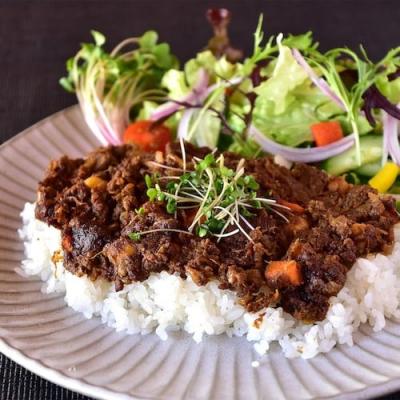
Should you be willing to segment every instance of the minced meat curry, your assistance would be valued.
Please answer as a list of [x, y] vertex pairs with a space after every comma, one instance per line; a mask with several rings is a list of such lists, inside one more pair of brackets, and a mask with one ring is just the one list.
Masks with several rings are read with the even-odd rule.
[[[332, 177], [312, 166], [297, 163], [290, 169], [278, 165], [269, 157], [245, 160], [245, 171], [258, 182], [260, 195], [266, 194], [287, 207], [280, 210], [285, 218], [263, 207], [248, 219], [254, 229], [244, 226], [251, 240], [240, 233], [218, 240], [211, 236], [201, 237], [180, 232], [187, 229], [193, 215], [181, 209], [174, 215], [168, 214], [164, 202], [150, 201], [146, 194], [145, 175], [157, 173], [161, 176], [170, 174], [171, 170], [159, 166], [182, 167], [182, 155], [178, 144], [172, 144], [165, 153], [145, 153], [130, 145], [100, 148], [89, 154], [87, 158], [74, 160], [65, 156], [51, 163], [43, 181], [39, 185], [35, 217], [61, 230], [64, 265], [67, 270], [78, 276], [86, 275], [92, 279], [102, 278], [114, 282], [118, 291], [126, 284], [147, 279], [152, 272], [166, 271], [179, 274], [183, 278], [190, 276], [197, 285], [204, 285], [211, 280], [218, 280], [220, 288], [233, 290], [238, 295], [238, 302], [251, 311], [257, 311], [269, 305], [278, 305], [298, 319], [306, 321], [323, 320], [329, 307], [329, 298], [336, 295], [344, 285], [347, 273], [357, 258], [375, 252], [389, 252], [393, 242], [393, 227], [399, 220], [393, 199], [389, 196], [382, 196], [369, 186], [348, 184], [342, 177]], [[189, 166], [193, 156], [203, 158], [210, 150], [186, 145], [186, 160]], [[241, 160], [236, 154], [224, 153], [225, 161], [232, 168]], [[157, 230], [140, 237], [140, 240], [131, 240], [130, 233]]]

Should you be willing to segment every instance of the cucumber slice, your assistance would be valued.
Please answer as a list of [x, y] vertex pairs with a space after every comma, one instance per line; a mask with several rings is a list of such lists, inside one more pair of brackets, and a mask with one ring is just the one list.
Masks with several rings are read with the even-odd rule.
[[354, 172], [360, 175], [371, 177], [376, 175], [376, 174], [382, 167], [381, 160], [378, 161], [373, 163], [368, 163], [356, 169]]
[[[357, 161], [355, 145], [352, 148], [341, 154], [330, 158], [322, 163], [322, 168], [332, 175], [340, 175], [348, 171], [356, 169], [359, 167]], [[374, 163], [380, 160], [382, 156], [382, 136], [378, 135], [368, 135], [360, 138], [361, 165], [370, 163]]]

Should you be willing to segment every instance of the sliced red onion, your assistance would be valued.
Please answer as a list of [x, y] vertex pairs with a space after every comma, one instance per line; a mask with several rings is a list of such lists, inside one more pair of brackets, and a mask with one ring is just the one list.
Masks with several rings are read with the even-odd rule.
[[253, 138], [261, 147], [265, 151], [271, 154], [278, 154], [288, 160], [295, 162], [305, 162], [303, 163], [318, 162], [324, 160], [341, 153], [349, 149], [353, 146], [355, 139], [354, 134], [347, 136], [340, 140], [328, 145], [314, 148], [294, 148], [276, 143], [276, 142], [268, 138], [252, 124], [249, 130], [249, 136]]
[[398, 138], [398, 120], [390, 115], [383, 111], [383, 135], [384, 133], [383, 141], [386, 145], [387, 149], [386, 148], [387, 153], [391, 156], [393, 162], [400, 165], [400, 146]]
[[[207, 72], [204, 68], [200, 68], [198, 74], [198, 80], [195, 86], [191, 92], [182, 98], [177, 101], [182, 102], [190, 103], [198, 101], [199, 99], [204, 93], [206, 91], [209, 80], [209, 77]], [[169, 101], [154, 110], [150, 117], [151, 120], [158, 120], [162, 118], [166, 117], [178, 110], [181, 106], [173, 101]]]
[[[177, 135], [178, 138], [187, 139], [187, 135], [189, 130], [190, 121], [195, 111], [195, 108], [187, 108], [183, 113], [180, 121], [178, 126]], [[220, 83], [216, 83], [207, 88], [201, 96], [197, 99], [202, 102], [207, 98], [209, 94], [213, 92], [216, 89], [222, 85]], [[228, 82], [225, 82], [229, 85], [234, 85], [241, 82], [242, 78], [234, 78]]]
[[[100, 142], [103, 146], [110, 145], [118, 145], [122, 143], [120, 138], [115, 135], [108, 121], [106, 116], [102, 105], [99, 101], [95, 101], [95, 107], [89, 104], [86, 97], [82, 96], [78, 91], [77, 93], [77, 97], [82, 113], [87, 124]], [[109, 124], [104, 123], [105, 119]], [[96, 111], [98, 114], [97, 116]]]
[[101, 132], [101, 131], [94, 121], [84, 116], [84, 118], [87, 124], [93, 133], [99, 141], [102, 144], [100, 145], [106, 146], [110, 144], [113, 144], [110, 138], [109, 138]]
[[[207, 87], [208, 80], [208, 76], [206, 72], [196, 85], [196, 87], [187, 95], [181, 99], [179, 99], [179, 102], [192, 103], [200, 105], [213, 91], [222, 86], [228, 87], [239, 83], [244, 79], [240, 77], [233, 78], [224, 82], [223, 83], [219, 82]], [[155, 109], [150, 117], [151, 120], [157, 120], [166, 117], [170, 115], [179, 109], [181, 105], [174, 101], [170, 101]], [[207, 81], [203, 80], [204, 76], [207, 76]], [[203, 68], [199, 71], [205, 71]]]
[[[102, 102], [99, 98], [96, 92], [95, 88], [92, 89], [94, 94], [92, 98], [94, 102], [95, 108], [95, 112], [97, 112], [97, 124], [101, 126], [103, 130], [105, 130], [112, 139], [109, 144], [117, 145], [122, 143], [119, 133], [115, 131], [105, 110]], [[121, 132], [121, 136], [122, 134], [124, 132]]]
[[227, 87], [231, 86], [236, 85], [242, 82], [243, 78], [241, 77], [236, 77], [225, 81], [221, 83], [221, 82], [216, 83], [208, 87], [205, 91], [202, 96], [202, 100], [204, 101], [208, 96], [210, 94], [215, 90], [220, 87]]
[[115, 145], [120, 144], [104, 125], [102, 120], [96, 117], [93, 110], [90, 106], [87, 106], [85, 102], [81, 100], [78, 95], [78, 98], [82, 111], [85, 120], [87, 124], [100, 142], [105, 146], [110, 144]]
[[311, 80], [321, 91], [323, 93], [339, 106], [343, 109], [345, 109], [345, 106], [340, 98], [334, 92], [329, 86], [327, 82], [322, 78], [320, 78], [310, 66], [301, 54], [296, 48], [291, 50], [293, 56], [297, 62], [303, 69]]

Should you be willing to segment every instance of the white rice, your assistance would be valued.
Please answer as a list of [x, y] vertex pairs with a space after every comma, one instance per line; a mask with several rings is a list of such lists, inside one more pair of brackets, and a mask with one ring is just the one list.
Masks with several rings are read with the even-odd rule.
[[[65, 292], [65, 300], [68, 305], [88, 318], [99, 316], [103, 322], [119, 331], [125, 331], [129, 334], [147, 334], [154, 331], [163, 340], [167, 339], [169, 331], [183, 330], [189, 333], [197, 343], [206, 335], [216, 335], [225, 333], [229, 336], [244, 336], [253, 343], [258, 354], [266, 354], [274, 341], [280, 345], [285, 356], [291, 358], [297, 357], [310, 358], [321, 352], [329, 352], [337, 343], [352, 345], [354, 333], [362, 323], [369, 323], [375, 332], [385, 328], [385, 318], [400, 317], [400, 226], [395, 229], [396, 242], [392, 254], [387, 256], [381, 254], [358, 260], [347, 276], [346, 284], [337, 296], [330, 299], [331, 304], [325, 320], [314, 324], [306, 325], [297, 321], [280, 308], [268, 308], [258, 313], [249, 313], [237, 303], [235, 294], [228, 290], [220, 290], [216, 282], [211, 282], [204, 286], [198, 286], [189, 279], [185, 280], [165, 272], [151, 275], [145, 282], [126, 285], [122, 291], [116, 292], [113, 284], [102, 280], [92, 282], [84, 277], [79, 278], [64, 270], [61, 260], [55, 266], [51, 259], [54, 252], [60, 249], [60, 231], [34, 219], [34, 204], [27, 203], [22, 213], [23, 227], [19, 233], [24, 242], [26, 258], [22, 263], [23, 274], [39, 276], [45, 283], [43, 289], [46, 293]], [[254, 324], [255, 320], [265, 313], [261, 324]]]

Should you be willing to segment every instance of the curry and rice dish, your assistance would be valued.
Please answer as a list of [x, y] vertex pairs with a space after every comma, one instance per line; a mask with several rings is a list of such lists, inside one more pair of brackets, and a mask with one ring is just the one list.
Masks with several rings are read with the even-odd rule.
[[[238, 302], [251, 312], [257, 312], [268, 306], [278, 305], [297, 319], [310, 322], [324, 320], [331, 296], [336, 295], [344, 285], [347, 272], [358, 258], [374, 252], [390, 252], [393, 241], [393, 226], [399, 218], [392, 198], [378, 195], [375, 190], [367, 186], [354, 186], [337, 177], [330, 177], [322, 171], [304, 164], [296, 164], [290, 169], [277, 165], [268, 157], [245, 160], [231, 153], [223, 154], [227, 174], [233, 175], [238, 166], [244, 170], [242, 178], [253, 177], [257, 195], [256, 199], [268, 196], [274, 203], [244, 208], [236, 198], [224, 205], [227, 212], [239, 204], [239, 217], [247, 216], [246, 223], [241, 222], [246, 235], [240, 231], [229, 235], [236, 226], [232, 223], [226, 230], [226, 237], [207, 235], [201, 237], [188, 231], [200, 207], [188, 197], [184, 207], [168, 210], [164, 202], [147, 198], [145, 177], [159, 181], [165, 187], [195, 170], [192, 159], [198, 160], [198, 166], [210, 152], [207, 148], [186, 148], [186, 171], [182, 171], [183, 161], [179, 144], [169, 146], [166, 153], [144, 153], [131, 146], [101, 148], [88, 155], [86, 159], [71, 159], [64, 157], [51, 163], [44, 179], [39, 185], [36, 218], [60, 230], [62, 239], [62, 255], [65, 269], [78, 276], [86, 275], [92, 280], [103, 278], [114, 283], [117, 291], [122, 289], [125, 284], [145, 280], [153, 273], [164, 271], [177, 274], [184, 279], [188, 276], [198, 285], [204, 285], [211, 280], [217, 280], [220, 288], [233, 290], [238, 298]], [[207, 188], [198, 183], [191, 188], [194, 197], [204, 196]], [[222, 195], [223, 187], [217, 185], [210, 190], [216, 191], [215, 197]], [[179, 196], [166, 194], [172, 199]], [[207, 218], [206, 213], [199, 219]]]
[[379, 194], [371, 186], [350, 184], [341, 177], [330, 176], [316, 167], [299, 163], [278, 163], [266, 156], [247, 160], [231, 152], [214, 152], [182, 142], [167, 145], [166, 151], [146, 152], [133, 145], [100, 147], [82, 159], [72, 159], [65, 156], [51, 162], [39, 186], [36, 203], [27, 203], [22, 214], [24, 225], [21, 234], [25, 242], [27, 258], [23, 263], [24, 273], [38, 275], [46, 282], [46, 292], [64, 292], [67, 304], [87, 317], [100, 316], [104, 322], [118, 330], [146, 334], [154, 331], [165, 340], [171, 331], [182, 330], [189, 332], [197, 342], [205, 335], [226, 333], [230, 336], [246, 336], [260, 354], [267, 353], [272, 342], [278, 342], [287, 357], [312, 357], [321, 352], [328, 351], [338, 343], [352, 344], [352, 334], [362, 322], [370, 322], [377, 331], [385, 325], [384, 316], [397, 315], [398, 272], [393, 264], [400, 253], [400, 232], [395, 233], [399, 218], [393, 197]]
[[400, 189], [400, 48], [393, 49], [374, 63], [363, 48], [358, 52], [343, 47], [321, 52], [310, 31], [300, 35], [277, 35], [264, 40], [262, 15], [255, 30], [253, 52], [247, 57], [231, 43], [227, 29], [231, 16], [227, 9], [211, 9], [206, 13], [214, 34], [205, 48], [181, 66], [167, 43], [159, 43], [157, 33], [149, 30], [140, 37], [127, 38], [109, 52], [105, 47], [106, 38], [100, 32], [92, 31], [93, 43], [85, 43], [67, 63], [67, 76], [59, 81], [66, 90], [76, 94], [84, 120], [100, 147], [76, 160], [65, 156], [51, 162], [39, 185], [36, 202], [24, 205], [20, 235], [24, 241], [26, 258], [22, 263], [22, 274], [41, 277], [46, 293], [65, 293], [66, 304], [89, 318], [100, 317], [103, 323], [129, 334], [156, 334], [165, 341], [174, 331], [185, 331], [198, 343], [207, 335], [244, 336], [261, 356], [278, 344], [286, 357], [311, 358], [340, 344], [353, 345], [353, 334], [366, 322], [377, 332], [384, 328], [388, 318], [400, 318], [400, 248], [399, 201]]

